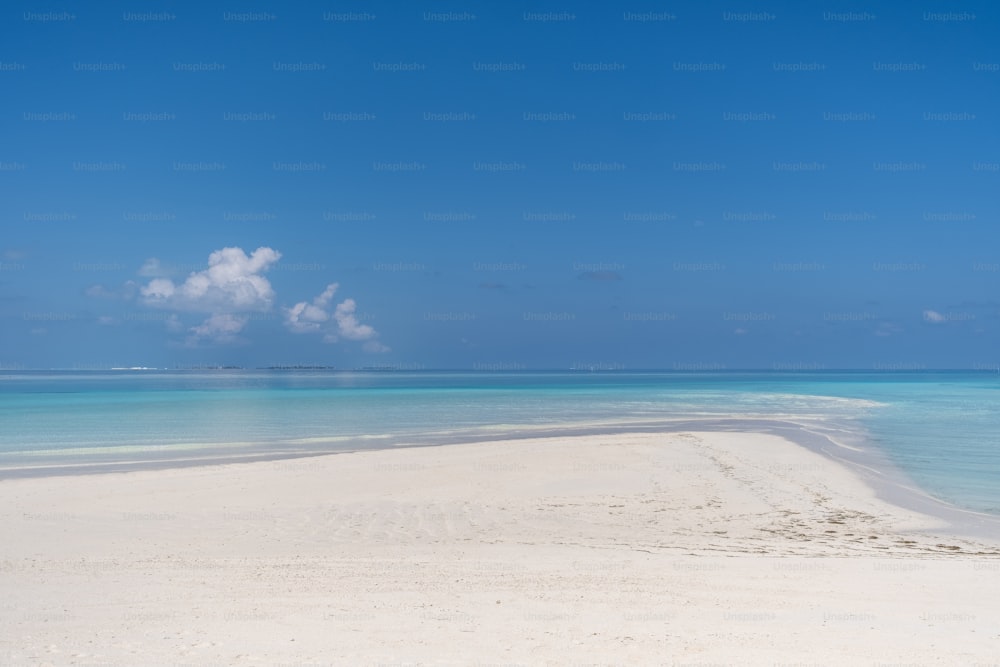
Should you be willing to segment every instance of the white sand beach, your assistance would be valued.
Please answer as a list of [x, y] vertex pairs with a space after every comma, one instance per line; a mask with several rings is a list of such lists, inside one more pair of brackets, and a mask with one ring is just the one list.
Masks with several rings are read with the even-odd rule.
[[594, 435], [360, 452], [299, 459], [122, 473], [3, 480], [0, 490], [0, 665], [878, 665], [996, 665], [1000, 645], [1000, 543], [944, 535], [941, 521], [886, 503], [845, 466], [773, 435], [693, 432], [674, 434]]

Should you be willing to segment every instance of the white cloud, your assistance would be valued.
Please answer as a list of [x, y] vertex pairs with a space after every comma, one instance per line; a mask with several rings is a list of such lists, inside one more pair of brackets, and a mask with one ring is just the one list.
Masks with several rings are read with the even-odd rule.
[[923, 310], [923, 317], [924, 321], [937, 324], [946, 322], [947, 318], [943, 315], [933, 310]]
[[[141, 301], [150, 306], [181, 312], [209, 313], [208, 318], [200, 325], [190, 328], [192, 336], [188, 344], [196, 344], [199, 339], [207, 338], [224, 343], [237, 340], [237, 335], [250, 320], [246, 313], [267, 311], [272, 307], [275, 295], [270, 283], [262, 274], [281, 257], [280, 253], [268, 247], [260, 247], [248, 256], [240, 247], [227, 247], [210, 254], [207, 269], [190, 273], [184, 281], [178, 284], [169, 278], [162, 276], [163, 268], [157, 259], [147, 260], [139, 272], [148, 276], [160, 274], [140, 289]], [[176, 328], [176, 322], [168, 322], [168, 328]]]
[[356, 304], [353, 299], [346, 299], [345, 301], [337, 305], [334, 313], [334, 317], [337, 323], [339, 335], [350, 340], [368, 340], [375, 336], [375, 330], [370, 325], [360, 324], [355, 314]]
[[313, 300], [312, 304], [301, 302], [286, 310], [286, 324], [294, 333], [301, 333], [316, 332], [320, 330], [322, 324], [330, 320], [330, 314], [326, 312], [326, 308], [339, 286], [336, 282], [327, 286], [326, 290]]
[[326, 288], [323, 293], [314, 299], [314, 303], [321, 308], [325, 308], [331, 301], [334, 295], [339, 287], [339, 283], [331, 283]]
[[249, 316], [226, 313], [219, 313], [211, 316], [200, 325], [190, 328], [194, 338], [189, 340], [189, 344], [196, 344], [200, 338], [210, 338], [218, 342], [232, 342], [236, 340], [237, 335], [245, 326], [249, 320]]
[[269, 310], [273, 302], [274, 292], [268, 280], [262, 274], [281, 257], [280, 253], [268, 247], [257, 248], [249, 257], [241, 248], [231, 247], [213, 252], [209, 257], [207, 269], [191, 273], [183, 283], [175, 284], [170, 278], [156, 277], [140, 290], [146, 304], [181, 311], [217, 313], [228, 313]]
[[331, 311], [330, 306], [339, 287], [339, 283], [330, 283], [324, 291], [311, 302], [300, 302], [289, 308], [284, 308], [286, 325], [293, 333], [323, 333], [323, 342], [334, 343], [342, 339], [364, 342], [363, 349], [368, 352], [389, 352], [390, 348], [377, 341], [378, 333], [371, 325], [361, 323], [356, 312], [357, 306], [355, 301], [349, 298], [338, 304]]
[[[180, 333], [185, 327], [178, 314], [201, 313], [205, 319], [198, 325], [186, 329], [190, 334], [183, 344], [196, 347], [203, 340], [225, 343], [241, 342], [240, 334], [250, 321], [252, 313], [269, 311], [275, 302], [275, 292], [264, 274], [282, 255], [269, 247], [260, 247], [249, 255], [238, 247], [226, 247], [209, 254], [207, 268], [189, 273], [185, 279], [175, 281], [170, 275], [177, 273], [154, 258], [147, 260], [138, 272], [150, 280], [144, 285], [134, 285], [141, 303], [173, 312], [165, 323], [169, 332]], [[358, 314], [356, 301], [348, 298], [336, 304], [334, 298], [339, 288], [338, 283], [331, 283], [310, 302], [304, 301], [283, 309], [286, 327], [293, 333], [313, 333], [322, 335], [322, 341], [331, 343], [343, 340], [360, 342], [366, 352], [388, 352], [390, 348], [378, 341], [379, 333]], [[93, 290], [93, 296], [103, 296], [103, 291]]]

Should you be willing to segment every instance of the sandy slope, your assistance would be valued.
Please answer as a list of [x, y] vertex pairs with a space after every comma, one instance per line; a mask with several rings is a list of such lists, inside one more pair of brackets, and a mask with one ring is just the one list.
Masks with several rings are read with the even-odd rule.
[[571, 437], [367, 452], [295, 460], [160, 471], [0, 481], [0, 664], [268, 664], [549, 664], [553, 665], [712, 664], [994, 664], [1000, 655], [1000, 563], [999, 545], [933, 535], [935, 520], [886, 504], [850, 472], [825, 458], [775, 436], [723, 433]]

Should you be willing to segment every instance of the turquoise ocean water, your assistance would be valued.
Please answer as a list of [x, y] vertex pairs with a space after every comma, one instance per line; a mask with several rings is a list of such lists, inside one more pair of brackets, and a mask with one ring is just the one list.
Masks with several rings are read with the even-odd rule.
[[179, 461], [250, 454], [281, 456], [349, 449], [483, 439], [496, 436], [525, 435], [556, 428], [622, 428], [688, 418], [781, 418], [826, 432], [851, 445], [878, 449], [931, 495], [959, 507], [1000, 515], [1000, 375], [987, 372], [864, 373], [858, 372], [776, 373], [676, 373], [672, 372], [538, 373], [263, 371], [220, 371], [0, 372], [0, 477], [28, 467], [39, 471], [58, 464], [159, 462], [168, 465]]

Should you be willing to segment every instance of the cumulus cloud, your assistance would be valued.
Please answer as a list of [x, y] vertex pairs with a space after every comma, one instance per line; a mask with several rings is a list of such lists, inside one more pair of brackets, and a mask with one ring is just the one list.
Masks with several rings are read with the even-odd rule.
[[140, 290], [143, 300], [148, 305], [182, 311], [217, 313], [227, 313], [268, 310], [273, 303], [274, 292], [269, 282], [262, 274], [282, 256], [279, 252], [267, 247], [258, 248], [249, 257], [241, 248], [229, 247], [210, 253], [207, 269], [191, 273], [183, 283], [177, 284], [169, 278], [155, 278]]
[[345, 301], [337, 305], [334, 313], [334, 317], [337, 323], [339, 335], [350, 340], [367, 340], [371, 338], [375, 335], [375, 330], [369, 325], [359, 323], [355, 314], [356, 308], [356, 302], [352, 299], [346, 299]]
[[357, 306], [354, 299], [348, 298], [331, 308], [333, 298], [339, 287], [339, 283], [330, 283], [322, 293], [310, 302], [300, 302], [289, 308], [284, 308], [286, 325], [293, 333], [323, 333], [323, 342], [334, 343], [341, 339], [364, 342], [363, 349], [369, 352], [388, 352], [389, 348], [377, 340], [378, 332], [370, 325], [361, 323], [356, 312]]
[[240, 247], [227, 247], [210, 254], [207, 269], [190, 273], [183, 282], [175, 283], [172, 279], [162, 276], [162, 265], [155, 259], [148, 260], [139, 272], [151, 276], [161, 274], [139, 289], [142, 302], [150, 306], [180, 312], [209, 313], [203, 323], [188, 330], [193, 334], [188, 344], [196, 344], [199, 339], [210, 339], [223, 343], [234, 341], [250, 319], [246, 313], [267, 311], [272, 307], [275, 295], [270, 283], [262, 274], [281, 257], [280, 253], [268, 247], [260, 247], [248, 256]]
[[[146, 261], [138, 271], [149, 281], [142, 285], [135, 285], [140, 303], [155, 308], [172, 311], [165, 323], [167, 330], [173, 333], [189, 332], [184, 345], [194, 347], [207, 340], [219, 343], [241, 342], [240, 335], [256, 313], [270, 311], [277, 297], [265, 274], [281, 257], [280, 252], [268, 247], [259, 247], [249, 255], [238, 247], [227, 247], [210, 253], [207, 268], [190, 272], [185, 279], [174, 278], [178, 272], [154, 258]], [[379, 334], [357, 311], [355, 299], [346, 298], [338, 303], [334, 300], [339, 288], [338, 283], [331, 283], [311, 301], [303, 301], [283, 310], [285, 327], [294, 334], [319, 334], [325, 342], [349, 341], [361, 343], [366, 352], [386, 352], [390, 349], [378, 340]], [[180, 317], [187, 313], [201, 314], [203, 321], [195, 326], [186, 326]], [[103, 296], [103, 291], [94, 288], [91, 296]]]
[[319, 332], [322, 324], [330, 320], [330, 315], [326, 310], [332, 298], [339, 286], [337, 283], [332, 283], [325, 289], [323, 293], [314, 299], [312, 303], [302, 302], [296, 304], [291, 308], [285, 309], [286, 323], [289, 329], [296, 333]]
[[923, 310], [923, 317], [924, 321], [937, 324], [946, 322], [947, 318], [940, 313], [933, 310]]

